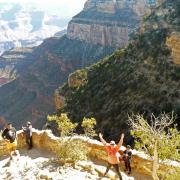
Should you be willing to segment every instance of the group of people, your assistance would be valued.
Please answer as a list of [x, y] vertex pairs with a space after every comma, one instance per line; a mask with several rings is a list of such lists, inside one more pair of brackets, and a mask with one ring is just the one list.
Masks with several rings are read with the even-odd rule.
[[[101, 141], [105, 147], [106, 150], [108, 155], [108, 163], [104, 176], [106, 175], [111, 167], [112, 166], [114, 167], [120, 179], [122, 180], [122, 177], [119, 168], [121, 167], [119, 167], [121, 156], [124, 161], [125, 165], [125, 171], [129, 171], [128, 172], [129, 175], [131, 172], [131, 166], [130, 164], [132, 155], [131, 148], [128, 144], [125, 151], [124, 151], [122, 157], [119, 152], [120, 151], [120, 147], [122, 146], [124, 138], [124, 134], [121, 134], [121, 137], [117, 145], [116, 145], [115, 141], [110, 141], [110, 143], [108, 143], [103, 139], [103, 135], [100, 133], [99, 132], [99, 137]], [[2, 133], [2, 137], [7, 143], [7, 148], [9, 151], [10, 157], [10, 161], [12, 158], [12, 156], [17, 154], [16, 150], [17, 144], [17, 137], [16, 130], [12, 125], [11, 123], [8, 123]], [[26, 143], [29, 150], [32, 149], [33, 145], [32, 140], [32, 126], [31, 122], [27, 122], [25, 127], [22, 127], [22, 129], [25, 133], [26, 137]]]
[[[17, 137], [16, 130], [12, 125], [11, 123], [7, 123], [2, 133], [2, 138], [5, 140], [7, 144], [7, 148], [9, 152], [10, 157], [10, 161], [12, 159], [13, 155], [17, 155], [18, 152], [16, 151], [17, 145]], [[26, 143], [28, 147], [29, 150], [32, 149], [33, 146], [32, 141], [32, 126], [31, 122], [27, 122], [25, 128], [23, 125], [22, 129], [25, 133], [26, 139]]]
[[122, 176], [119, 169], [121, 167], [119, 167], [121, 156], [124, 161], [125, 165], [125, 171], [129, 171], [128, 172], [129, 175], [131, 172], [131, 162], [132, 154], [130, 145], [128, 145], [126, 146], [126, 150], [124, 151], [122, 157], [119, 152], [120, 151], [120, 147], [122, 146], [124, 138], [124, 134], [121, 134], [121, 137], [117, 145], [116, 145], [115, 141], [110, 141], [110, 143], [108, 143], [103, 139], [103, 135], [100, 133], [99, 132], [99, 137], [105, 148], [107, 152], [108, 156], [108, 164], [106, 170], [104, 174], [104, 176], [108, 173], [109, 169], [113, 166], [115, 169], [118, 175], [120, 180], [122, 180]]

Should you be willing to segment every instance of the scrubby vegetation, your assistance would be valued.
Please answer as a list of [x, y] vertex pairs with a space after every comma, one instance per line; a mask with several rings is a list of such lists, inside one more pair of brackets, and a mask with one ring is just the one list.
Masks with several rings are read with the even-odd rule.
[[59, 146], [57, 154], [59, 159], [62, 164], [63, 162], [63, 164], [68, 162], [73, 163], [80, 160], [87, 160], [88, 158], [88, 149], [87, 147], [82, 141], [73, 139], [72, 141], [70, 137], [59, 142], [58, 145]]
[[97, 136], [97, 134], [94, 129], [94, 127], [96, 124], [96, 120], [93, 118], [83, 118], [82, 124], [81, 125], [84, 130], [84, 132], [86, 136], [91, 137]]
[[[59, 93], [65, 96], [66, 102], [66, 106], [58, 112], [68, 112], [71, 119], [81, 123], [83, 117], [94, 117], [97, 121], [98, 130], [103, 131], [106, 136], [110, 138], [116, 138], [120, 131], [124, 131], [129, 134], [129, 128], [127, 122], [128, 117], [127, 114], [132, 113], [143, 113], [146, 118], [149, 119], [152, 112], [156, 117], [163, 112], [169, 112], [174, 111], [177, 116], [177, 122], [180, 127], [179, 121], [180, 115], [180, 95], [179, 91], [180, 87], [180, 66], [173, 63], [170, 49], [166, 46], [166, 39], [174, 29], [173, 30], [171, 25], [166, 27], [160, 26], [155, 28], [149, 27], [145, 27], [143, 33], [137, 33], [131, 41], [127, 48], [123, 50], [118, 50], [112, 55], [86, 69], [87, 73], [87, 83], [80, 87], [76, 88], [69, 88], [67, 84], [60, 88], [59, 89]], [[179, 17], [178, 13], [173, 8], [173, 12]], [[127, 136], [126, 140], [130, 142], [130, 136]], [[179, 2], [176, 0], [171, 2], [175, 4]], [[158, 24], [158, 19], [154, 19]], [[169, 15], [171, 15], [171, 11], [169, 11]], [[166, 7], [171, 8], [171, 5]]]
[[71, 135], [73, 131], [76, 127], [77, 125], [77, 123], [72, 123], [70, 119], [67, 116], [67, 114], [62, 114], [59, 116], [55, 115], [49, 116], [47, 117], [48, 121], [56, 121], [58, 126], [58, 130], [60, 131], [60, 136], [64, 136], [62, 137], [66, 136]]
[[[180, 159], [180, 155], [178, 151], [179, 146], [180, 142], [180, 133], [177, 129], [176, 126], [170, 128], [175, 120], [175, 118], [173, 115], [163, 114], [159, 115], [159, 117], [155, 117], [152, 113], [152, 115], [150, 120], [144, 119], [145, 118], [141, 115], [135, 115], [129, 116], [129, 122], [132, 129], [131, 133], [135, 137], [136, 141], [136, 148], [142, 151], [143, 150], [144, 151], [152, 157], [153, 161], [152, 172], [152, 176], [154, 180], [158, 180], [159, 179], [158, 175], [164, 178], [167, 179], [167, 174], [169, 178], [179, 174], [178, 173], [175, 168], [169, 168], [169, 172], [163, 172], [163, 170], [158, 174], [158, 172], [160, 160], [168, 160], [166, 159], [174, 160], [178, 160]], [[177, 170], [179, 170], [178, 167]]]
[[[88, 156], [88, 149], [87, 145], [83, 144], [85, 143], [79, 139], [73, 139], [74, 133], [77, 126], [77, 123], [73, 123], [68, 117], [67, 114], [63, 114], [63, 112], [60, 116], [54, 115], [49, 115], [47, 118], [49, 123], [53, 121], [57, 124], [58, 128], [59, 134], [61, 137], [62, 138], [57, 145], [58, 147], [58, 152], [57, 152], [59, 160], [63, 163], [69, 162], [73, 162], [72, 163], [79, 160], [87, 160]], [[82, 127], [84, 131], [83, 135], [84, 135], [87, 137], [91, 137], [96, 136], [95, 128], [96, 122], [97, 121], [93, 118], [84, 118], [81, 126]]]

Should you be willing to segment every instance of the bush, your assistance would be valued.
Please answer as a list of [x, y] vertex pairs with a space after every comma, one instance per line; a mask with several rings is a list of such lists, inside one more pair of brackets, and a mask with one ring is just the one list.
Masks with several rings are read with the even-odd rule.
[[59, 142], [59, 146], [57, 154], [58, 154], [58, 159], [63, 163], [69, 162], [73, 163], [79, 160], [87, 160], [88, 149], [87, 147], [82, 141], [69, 138], [65, 139], [63, 141]]
[[77, 125], [77, 123], [72, 123], [70, 119], [68, 118], [67, 114], [63, 113], [59, 116], [55, 115], [49, 116], [47, 117], [48, 121], [56, 121], [56, 122], [58, 126], [58, 130], [60, 131], [60, 135], [63, 136], [67, 136], [72, 134]]
[[94, 129], [94, 128], [96, 124], [96, 120], [93, 118], [83, 118], [82, 124], [81, 125], [84, 130], [85, 135], [90, 136], [88, 137], [93, 137], [97, 135]]
[[179, 180], [180, 178], [180, 169], [176, 167], [170, 167], [172, 168], [166, 171], [162, 170], [159, 170], [158, 172], [158, 176], [161, 178], [159, 179], [172, 180]]

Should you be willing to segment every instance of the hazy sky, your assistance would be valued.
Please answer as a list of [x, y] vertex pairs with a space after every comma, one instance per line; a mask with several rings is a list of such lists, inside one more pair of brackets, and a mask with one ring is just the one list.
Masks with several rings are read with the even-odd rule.
[[0, 0], [0, 3], [18, 3], [24, 3], [22, 4], [32, 3], [37, 5], [37, 7], [41, 7], [43, 10], [47, 10], [48, 11], [57, 13], [64, 17], [71, 17], [75, 15], [83, 9], [84, 5], [84, 3], [88, 0]]

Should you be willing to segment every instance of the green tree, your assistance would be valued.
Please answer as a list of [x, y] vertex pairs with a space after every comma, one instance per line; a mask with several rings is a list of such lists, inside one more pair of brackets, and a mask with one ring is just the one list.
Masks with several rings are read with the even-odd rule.
[[77, 123], [72, 123], [70, 119], [68, 118], [67, 114], [63, 113], [59, 116], [55, 115], [48, 115], [47, 119], [49, 120], [47, 121], [56, 121], [56, 122], [58, 126], [58, 130], [60, 131], [60, 135], [62, 136], [66, 136], [71, 135], [74, 130], [77, 126]]
[[178, 147], [180, 143], [180, 134], [175, 125], [174, 126], [170, 128], [175, 120], [175, 119], [172, 113], [172, 115], [166, 114], [164, 113], [157, 117], [153, 116], [152, 114], [149, 124], [148, 121], [141, 115], [135, 115], [129, 116], [129, 122], [132, 129], [131, 134], [135, 137], [136, 141], [135, 141], [137, 150], [138, 149], [145, 150], [153, 159], [152, 176], [154, 180], [158, 180], [159, 179], [158, 175], [159, 163], [160, 158], [162, 160], [168, 159], [175, 160], [180, 159], [180, 155], [177, 150]]
[[83, 127], [85, 135], [90, 136], [88, 137], [93, 137], [97, 135], [94, 129], [96, 124], [96, 122], [95, 118], [85, 118], [84, 116], [81, 126]]

